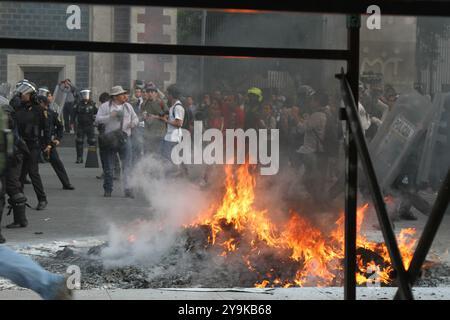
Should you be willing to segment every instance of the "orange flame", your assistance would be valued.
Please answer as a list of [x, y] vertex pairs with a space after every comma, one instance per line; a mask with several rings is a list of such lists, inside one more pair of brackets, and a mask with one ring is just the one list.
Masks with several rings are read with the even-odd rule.
[[[211, 233], [208, 240], [210, 246], [222, 247], [223, 251], [220, 255], [224, 257], [232, 253], [236, 255], [241, 247], [241, 253], [244, 263], [251, 272], [258, 272], [259, 265], [254, 261], [268, 250], [281, 254], [287, 253], [285, 258], [296, 266], [296, 271], [291, 278], [284, 278], [279, 276], [279, 270], [272, 268], [260, 274], [264, 278], [255, 283], [255, 287], [262, 288], [269, 286], [280, 286], [284, 287], [309, 285], [324, 286], [335, 284], [339, 273], [343, 270], [342, 261], [344, 254], [344, 215], [342, 211], [333, 229], [326, 235], [309, 221], [294, 211], [290, 211], [290, 217], [287, 222], [281, 225], [275, 225], [269, 217], [268, 211], [254, 208], [256, 179], [250, 172], [252, 167], [248, 165], [243, 165], [234, 170], [232, 166], [226, 166], [225, 192], [221, 203], [213, 206], [191, 226], [207, 225]], [[391, 266], [388, 252], [385, 245], [367, 240], [360, 232], [364, 217], [369, 205], [365, 204], [357, 210], [357, 247], [361, 250], [370, 250], [377, 259], [368, 261], [361, 253], [357, 255], [358, 272], [356, 273], [357, 283], [362, 284], [368, 283], [375, 275], [378, 280], [386, 285], [392, 282], [391, 275], [393, 270]], [[398, 238], [399, 248], [407, 269], [412, 259], [413, 249], [416, 241], [413, 237], [415, 233], [414, 228], [402, 230]]]

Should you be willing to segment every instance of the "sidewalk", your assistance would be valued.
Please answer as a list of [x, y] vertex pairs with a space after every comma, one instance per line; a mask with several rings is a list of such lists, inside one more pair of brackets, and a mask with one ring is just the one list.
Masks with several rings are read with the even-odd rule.
[[[216, 289], [195, 288], [189, 289], [132, 289], [110, 290], [106, 289], [92, 290], [81, 290], [75, 292], [74, 297], [77, 300], [343, 300], [343, 288], [333, 287], [327, 288], [289, 288], [285, 289], [281, 288], [273, 289]], [[392, 300], [397, 288], [388, 287], [390, 288], [357, 288], [357, 300]], [[450, 287], [437, 287], [435, 288], [413, 288], [413, 293], [416, 300], [450, 300]], [[0, 292], [0, 300], [39, 300], [40, 296], [29, 290], [5, 290]]]

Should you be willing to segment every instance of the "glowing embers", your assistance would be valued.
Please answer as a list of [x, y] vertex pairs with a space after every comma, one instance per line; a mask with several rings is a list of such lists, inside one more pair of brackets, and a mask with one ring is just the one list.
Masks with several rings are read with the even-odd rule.
[[[258, 287], [275, 286], [279, 287], [302, 286], [322, 286], [341, 285], [343, 277], [344, 239], [343, 212], [330, 230], [324, 232], [299, 213], [291, 211], [288, 219], [284, 222], [273, 223], [268, 211], [255, 208], [255, 177], [251, 173], [252, 167], [248, 165], [240, 165], [234, 171], [232, 166], [226, 166], [225, 193], [220, 203], [213, 204], [207, 212], [187, 229], [201, 230], [200, 237], [204, 237], [203, 244], [207, 250], [216, 250], [218, 255], [234, 264], [239, 257], [255, 280], [254, 286]], [[364, 284], [375, 281], [388, 285], [392, 283], [394, 276], [386, 245], [369, 241], [359, 233], [368, 204], [364, 204], [357, 212], [357, 228], [358, 232], [357, 243], [357, 284]], [[415, 229], [403, 229], [397, 241], [407, 269], [412, 258], [413, 248], [416, 241], [413, 237], [415, 233]]]

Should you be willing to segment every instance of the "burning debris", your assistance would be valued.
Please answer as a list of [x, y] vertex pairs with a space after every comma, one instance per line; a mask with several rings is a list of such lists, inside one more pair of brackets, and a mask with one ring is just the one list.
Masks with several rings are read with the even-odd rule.
[[[195, 239], [201, 238], [197, 245], [203, 245], [209, 250], [221, 251], [220, 255], [225, 257], [230, 256], [241, 257], [250, 272], [254, 273], [255, 282], [252, 284], [257, 287], [276, 286], [288, 287], [295, 286], [325, 286], [340, 285], [342, 280], [344, 245], [343, 213], [335, 223], [335, 227], [326, 234], [297, 212], [291, 210], [289, 219], [283, 225], [277, 225], [272, 222], [267, 211], [255, 209], [255, 178], [249, 171], [249, 166], [243, 165], [234, 172], [231, 166], [226, 168], [225, 194], [222, 203], [211, 207], [208, 213], [188, 228], [200, 230]], [[357, 242], [358, 250], [358, 265], [357, 280], [358, 284], [365, 284], [373, 273], [377, 272], [377, 278], [385, 285], [391, 285], [394, 279], [387, 249], [384, 244], [372, 243], [359, 234]], [[413, 237], [415, 229], [406, 229], [401, 231], [399, 239], [399, 246], [407, 268], [412, 258], [412, 251], [416, 241]], [[360, 230], [364, 215], [369, 205], [367, 204], [358, 209], [358, 230]]]
[[[155, 240], [164, 236], [164, 228], [159, 225], [149, 230], [142, 221], [116, 230], [121, 235], [110, 239], [111, 242], [79, 251], [66, 248], [52, 257], [40, 257], [39, 261], [53, 271], [64, 272], [64, 267], [74, 263], [82, 266], [82, 288], [108, 287], [113, 288], [212, 287], [260, 287], [342, 286], [343, 280], [344, 237], [343, 213], [327, 228], [319, 228], [302, 214], [291, 209], [287, 217], [274, 219], [268, 209], [257, 208], [255, 187], [257, 182], [251, 172], [251, 166], [244, 165], [236, 167], [228, 166], [226, 172], [224, 195], [220, 201], [216, 201], [192, 223], [178, 230], [172, 243], [165, 243], [164, 249], [156, 252], [157, 257], [125, 265], [123, 255], [132, 255], [137, 247], [151, 247]], [[375, 279], [385, 286], [394, 285], [396, 276], [391, 264], [387, 249], [384, 244], [370, 241], [361, 234], [361, 225], [369, 205], [365, 204], [358, 209], [357, 266], [357, 284], [366, 286]], [[411, 261], [415, 244], [415, 229], [409, 228], [401, 230], [397, 239], [406, 269]], [[419, 283], [435, 285], [442, 275], [448, 276], [449, 268], [441, 264], [429, 263]], [[119, 259], [117, 264], [105, 263], [106, 257]], [[111, 250], [120, 243], [120, 250]], [[152, 234], [144, 239], [145, 231]]]

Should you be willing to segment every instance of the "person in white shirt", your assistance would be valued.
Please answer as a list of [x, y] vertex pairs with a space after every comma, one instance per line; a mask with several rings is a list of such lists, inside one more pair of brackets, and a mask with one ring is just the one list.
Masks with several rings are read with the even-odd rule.
[[175, 85], [170, 85], [167, 90], [169, 103], [171, 105], [168, 115], [160, 116], [153, 115], [152, 117], [161, 120], [167, 124], [167, 130], [165, 135], [161, 143], [160, 151], [162, 156], [167, 159], [171, 161], [171, 154], [172, 148], [176, 145], [181, 142], [182, 138], [182, 128], [184, 116], [185, 111], [179, 99], [181, 94]]
[[132, 107], [127, 101], [127, 91], [120, 86], [116, 86], [111, 89], [111, 100], [106, 102], [101, 105], [96, 116], [96, 122], [105, 125], [105, 135], [114, 131], [120, 129], [125, 133], [127, 138], [117, 151], [105, 145], [104, 178], [104, 182], [103, 186], [105, 192], [104, 197], [110, 197], [113, 190], [113, 180], [114, 158], [116, 152], [119, 154], [122, 165], [123, 172], [122, 176], [124, 185], [125, 197], [133, 198], [134, 196], [128, 182], [129, 173], [131, 169], [131, 129], [138, 125], [138, 118]]

